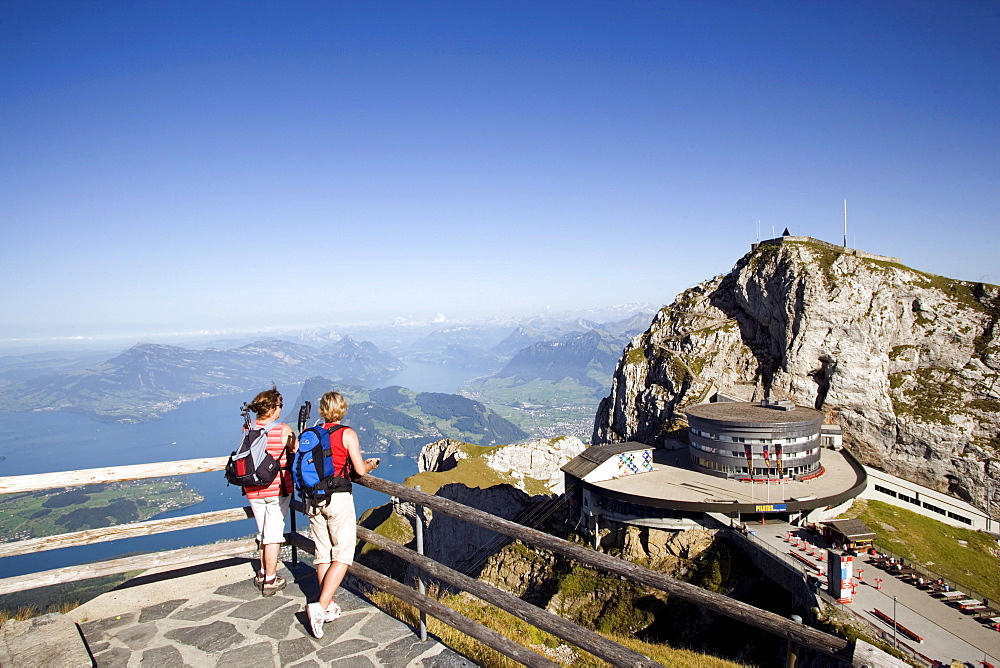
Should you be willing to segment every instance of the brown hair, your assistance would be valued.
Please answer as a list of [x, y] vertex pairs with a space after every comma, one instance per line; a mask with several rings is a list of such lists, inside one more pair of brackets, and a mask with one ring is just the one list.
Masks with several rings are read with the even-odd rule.
[[243, 411], [245, 416], [248, 411], [254, 412], [259, 419], [262, 415], [267, 415], [277, 407], [282, 407], [282, 396], [273, 383], [271, 388], [261, 392], [248, 404], [244, 404]]
[[335, 391], [331, 391], [324, 394], [320, 399], [319, 410], [321, 416], [328, 422], [339, 422], [347, 412], [348, 404], [341, 393]]

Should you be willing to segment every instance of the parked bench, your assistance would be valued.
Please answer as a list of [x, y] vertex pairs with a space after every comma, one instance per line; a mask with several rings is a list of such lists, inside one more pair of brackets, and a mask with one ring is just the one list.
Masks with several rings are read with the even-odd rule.
[[875, 617], [888, 624], [894, 625], [897, 631], [905, 636], [918, 643], [923, 643], [923, 638], [896, 621], [893, 618], [877, 609], [874, 609], [872, 613]]

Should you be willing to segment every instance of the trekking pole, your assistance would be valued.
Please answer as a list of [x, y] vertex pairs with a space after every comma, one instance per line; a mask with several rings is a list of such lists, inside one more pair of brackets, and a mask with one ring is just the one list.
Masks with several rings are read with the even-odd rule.
[[[299, 409], [297, 428], [298, 426], [298, 437], [300, 438], [305, 429], [310, 417], [311, 409], [311, 402], [307, 401]], [[297, 529], [296, 524], [296, 512], [293, 508], [290, 512], [290, 527], [292, 533], [296, 533]], [[298, 566], [298, 561], [297, 548], [293, 542], [291, 550], [292, 562], [293, 566]]]

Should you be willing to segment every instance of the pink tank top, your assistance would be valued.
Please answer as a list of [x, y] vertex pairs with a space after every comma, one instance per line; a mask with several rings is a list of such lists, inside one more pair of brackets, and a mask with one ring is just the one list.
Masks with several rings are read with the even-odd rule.
[[[281, 469], [269, 486], [252, 487], [248, 486], [244, 488], [247, 498], [264, 498], [290, 495], [293, 490], [293, 485], [291, 472], [288, 468], [288, 464], [285, 446], [282, 436], [284, 424], [278, 424], [267, 432], [267, 451], [278, 463]], [[256, 426], [261, 427], [267, 424], [256, 421]]]

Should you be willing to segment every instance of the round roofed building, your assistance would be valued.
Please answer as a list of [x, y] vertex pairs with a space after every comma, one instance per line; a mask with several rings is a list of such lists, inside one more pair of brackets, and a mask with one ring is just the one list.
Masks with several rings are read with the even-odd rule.
[[790, 480], [807, 480], [823, 474], [820, 456], [822, 428], [825, 416], [820, 411], [795, 405], [788, 401], [766, 402], [759, 403], [727, 402], [697, 404], [686, 409], [689, 428], [689, 452], [694, 468], [713, 476], [757, 482], [778, 482]]

